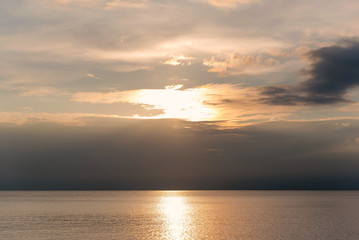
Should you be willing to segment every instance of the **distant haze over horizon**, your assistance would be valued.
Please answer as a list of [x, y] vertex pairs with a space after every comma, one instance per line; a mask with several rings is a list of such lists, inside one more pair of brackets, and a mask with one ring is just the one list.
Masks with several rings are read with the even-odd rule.
[[57, 190], [116, 189], [120, 190], [203, 189], [359, 189], [359, 24], [359, 2], [354, 0], [335, 1], [283, 0], [200, 0], [169, 1], [154, 0], [16, 0], [0, 2], [0, 56], [0, 190]]
[[[190, 123], [178, 120], [103, 120], [104, 126], [62, 126], [54, 124], [35, 124], [13, 127], [1, 128], [2, 138], [0, 149], [2, 156], [0, 172], [0, 189], [46, 190], [87, 189], [137, 189], [141, 190], [182, 189], [358, 189], [359, 179], [356, 146], [343, 144], [348, 136], [354, 138], [359, 129], [359, 121], [349, 120], [344, 123], [350, 123], [350, 129], [337, 124], [337, 121], [315, 122], [275, 122], [249, 126], [238, 129], [218, 130], [215, 126], [203, 128], [202, 123]], [[331, 148], [342, 145], [340, 150]]]

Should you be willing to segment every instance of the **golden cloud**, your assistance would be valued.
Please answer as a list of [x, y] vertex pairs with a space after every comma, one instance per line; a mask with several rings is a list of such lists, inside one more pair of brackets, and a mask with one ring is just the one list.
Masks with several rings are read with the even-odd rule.
[[279, 70], [280, 63], [277, 59], [271, 58], [265, 58], [261, 56], [243, 55], [237, 55], [235, 54], [223, 60], [217, 60], [213, 57], [210, 59], [205, 59], [202, 64], [209, 67], [208, 72], [217, 72], [220, 76], [237, 75], [241, 74], [256, 75]]
[[228, 9], [232, 9], [237, 7], [239, 3], [240, 4], [247, 4], [259, 1], [260, 0], [208, 0], [208, 3], [214, 6], [221, 8]]
[[147, 0], [112, 0], [108, 1], [104, 0], [53, 0], [44, 0], [47, 4], [51, 4], [70, 5], [68, 4], [84, 5], [87, 7], [93, 7], [106, 9], [127, 8], [141, 8], [145, 6], [147, 2]]
[[170, 59], [166, 60], [163, 64], [171, 65], [175, 66], [182, 65], [191, 65], [191, 60], [195, 59], [192, 57], [188, 57], [181, 55], [178, 56], [171, 56]]

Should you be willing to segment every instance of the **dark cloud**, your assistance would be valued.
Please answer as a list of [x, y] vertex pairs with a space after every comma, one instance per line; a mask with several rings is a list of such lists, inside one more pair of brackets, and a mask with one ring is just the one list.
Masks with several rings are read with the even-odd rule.
[[[257, 125], [234, 130], [217, 130], [205, 124], [165, 120], [120, 120], [112, 122], [94, 122], [92, 127], [76, 127], [39, 124], [13, 127], [7, 126], [0, 126], [0, 189], [353, 189], [359, 189], [359, 164], [357, 160], [356, 140], [359, 127], [359, 121], [346, 122], [345, 127], [333, 121], [321, 122], [277, 122]], [[218, 151], [209, 151], [209, 149], [218, 149]]]
[[311, 62], [312, 60], [311, 68], [304, 72], [308, 75], [308, 79], [296, 85], [274, 86], [268, 86], [261, 88], [261, 92], [265, 96], [262, 100], [267, 103], [277, 105], [305, 105], [328, 104], [334, 104], [348, 101], [345, 96], [350, 89], [359, 85], [359, 42], [353, 41], [346, 41], [344, 46], [336, 46], [326, 47], [313, 51], [309, 55]]

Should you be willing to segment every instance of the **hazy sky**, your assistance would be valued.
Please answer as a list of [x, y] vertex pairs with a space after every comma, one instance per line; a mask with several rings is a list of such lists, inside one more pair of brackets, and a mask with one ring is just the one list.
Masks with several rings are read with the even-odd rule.
[[180, 0], [7, 0], [0, 3], [0, 189], [272, 189], [359, 188], [359, 24], [359, 2], [355, 0]]

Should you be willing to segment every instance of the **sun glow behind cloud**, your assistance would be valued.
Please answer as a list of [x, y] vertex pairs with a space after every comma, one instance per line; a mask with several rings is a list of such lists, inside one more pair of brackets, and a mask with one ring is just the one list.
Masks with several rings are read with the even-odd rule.
[[124, 102], [143, 105], [147, 110], [158, 109], [163, 110], [163, 113], [152, 117], [145, 117], [138, 115], [131, 116], [134, 118], [150, 118], [154, 119], [169, 118], [175, 118], [193, 121], [205, 121], [215, 119], [217, 114], [216, 110], [207, 105], [204, 104], [206, 97], [206, 88], [196, 88], [181, 90], [182, 85], [172, 85], [170, 86], [166, 86], [165, 89], [143, 89], [111, 92], [107, 93], [91, 92], [80, 92], [73, 95], [72, 101], [78, 102], [101, 103], [106, 103], [108, 104], [118, 102]]
[[227, 84], [209, 84], [191, 88], [183, 89], [182, 84], [166, 86], [164, 89], [140, 89], [123, 91], [103, 92], [79, 92], [74, 94], [71, 100], [74, 102], [83, 102], [95, 104], [110, 104], [120, 102], [139, 105], [148, 110], [162, 110], [162, 113], [150, 116], [144, 116], [139, 113], [131, 116], [121, 116], [128, 118], [151, 119], [161, 119], [168, 118], [181, 119], [189, 121], [219, 121], [228, 125], [244, 125], [260, 121], [270, 121], [283, 119], [292, 113], [296, 108], [292, 106], [271, 106], [265, 105], [258, 101], [260, 94], [256, 88], [244, 88], [239, 85]]
[[149, 109], [163, 109], [164, 113], [160, 115], [155, 116], [154, 118], [177, 118], [184, 119], [192, 121], [203, 121], [212, 119], [216, 116], [216, 111], [208, 106], [203, 104], [204, 100], [204, 93], [203, 89], [192, 89], [182, 90], [178, 89], [178, 86], [174, 86], [173, 88], [166, 87], [166, 89], [149, 89], [139, 90], [136, 94], [132, 96], [131, 103], [145, 104], [150, 105]]

